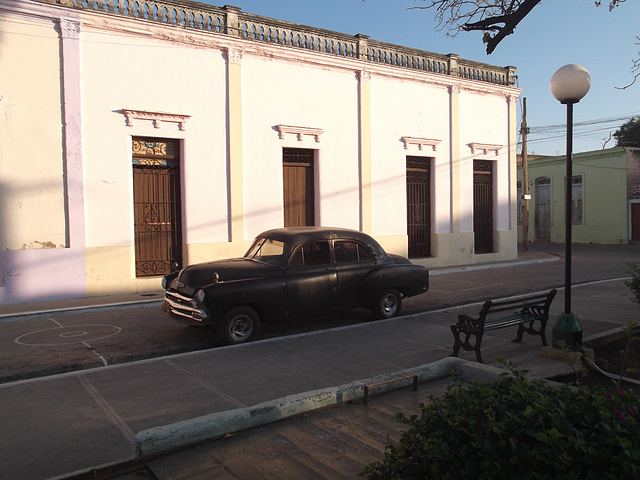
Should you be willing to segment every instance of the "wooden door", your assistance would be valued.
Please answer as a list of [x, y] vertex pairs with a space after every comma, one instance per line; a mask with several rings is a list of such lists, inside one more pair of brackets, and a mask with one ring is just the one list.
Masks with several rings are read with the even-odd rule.
[[311, 226], [315, 225], [315, 197], [314, 174], [314, 150], [310, 149], [284, 148], [283, 153], [283, 193], [284, 227]]
[[494, 249], [493, 242], [493, 162], [484, 160], [474, 160], [474, 170], [473, 174], [474, 192], [473, 216], [474, 226], [474, 250], [475, 254], [493, 253]]
[[180, 266], [182, 262], [180, 182], [179, 140], [136, 137], [132, 141], [135, 254], [136, 277], [163, 275], [171, 272], [172, 265], [176, 263]]
[[631, 241], [640, 241], [640, 203], [631, 203]]
[[551, 208], [551, 191], [550, 178], [546, 177], [536, 179], [536, 197], [535, 220], [535, 235], [536, 239], [550, 240]]
[[424, 157], [407, 156], [406, 161], [407, 216], [408, 250], [409, 258], [431, 257], [431, 203], [430, 158]]

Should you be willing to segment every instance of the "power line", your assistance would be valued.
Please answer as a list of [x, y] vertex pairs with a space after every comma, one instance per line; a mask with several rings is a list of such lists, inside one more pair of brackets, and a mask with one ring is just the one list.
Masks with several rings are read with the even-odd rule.
[[[574, 137], [585, 139], [591, 138], [595, 141], [603, 142], [608, 141], [607, 137], [603, 138], [603, 134], [610, 134], [613, 129], [617, 130], [623, 124], [635, 117], [640, 116], [640, 112], [630, 113], [579, 122], [574, 122]], [[566, 124], [551, 125], [532, 127], [528, 128], [528, 144], [537, 144], [554, 141], [565, 138], [566, 134]]]

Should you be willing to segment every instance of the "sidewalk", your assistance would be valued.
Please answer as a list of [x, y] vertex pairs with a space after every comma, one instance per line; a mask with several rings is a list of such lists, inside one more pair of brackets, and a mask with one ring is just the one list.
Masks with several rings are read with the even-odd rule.
[[[461, 312], [476, 314], [480, 306], [468, 304], [413, 314], [390, 320], [364, 323], [342, 328], [184, 354], [0, 385], [0, 420], [5, 433], [0, 440], [0, 478], [35, 479], [61, 478], [97, 467], [150, 456], [204, 440], [362, 397], [365, 385], [408, 375], [418, 375], [427, 394], [432, 380], [444, 377], [454, 368], [468, 381], [496, 378], [501, 370], [477, 364], [473, 353], [461, 352], [462, 360], [450, 358], [452, 339], [449, 327]], [[606, 337], [638, 317], [638, 306], [630, 301], [631, 295], [622, 279], [586, 283], [572, 288], [573, 310], [580, 320], [586, 341]], [[561, 362], [539, 357], [540, 339], [526, 336], [522, 344], [512, 343], [515, 333], [511, 328], [486, 333], [483, 342], [483, 355], [488, 364], [500, 354], [543, 379], [567, 373], [567, 367]], [[440, 272], [439, 289], [465, 281], [478, 286], [486, 276], [481, 272]], [[518, 269], [505, 267], [498, 273], [506, 284], [515, 283], [515, 276], [521, 277], [523, 267], [531, 277], [536, 263], [528, 263]], [[550, 340], [552, 327], [563, 308], [564, 293], [561, 289], [553, 303], [547, 335]]]

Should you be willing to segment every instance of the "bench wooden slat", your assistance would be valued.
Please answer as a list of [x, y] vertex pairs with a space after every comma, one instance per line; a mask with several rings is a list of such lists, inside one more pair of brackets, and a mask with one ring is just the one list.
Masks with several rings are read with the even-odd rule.
[[[485, 331], [493, 330], [518, 325], [517, 337], [514, 341], [521, 342], [524, 333], [540, 336], [543, 344], [547, 345], [545, 333], [550, 307], [558, 290], [554, 289], [545, 294], [537, 294], [522, 296], [516, 299], [500, 300], [489, 300], [484, 303], [477, 319], [464, 314], [458, 315], [458, 323], [450, 326], [454, 337], [453, 356], [458, 356], [460, 347], [467, 351], [475, 351], [477, 360], [482, 363], [481, 350], [482, 337]], [[502, 312], [511, 311], [510, 315], [497, 318], [492, 316]], [[537, 329], [533, 324], [537, 322], [541, 323]]]

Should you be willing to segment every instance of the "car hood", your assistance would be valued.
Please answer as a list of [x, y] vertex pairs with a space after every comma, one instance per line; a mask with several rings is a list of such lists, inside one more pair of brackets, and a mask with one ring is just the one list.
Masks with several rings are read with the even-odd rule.
[[276, 275], [282, 269], [270, 265], [243, 258], [216, 261], [191, 265], [181, 270], [172, 286], [180, 290], [184, 289], [192, 292], [201, 287], [218, 282], [228, 282], [243, 279], [248, 279]]

